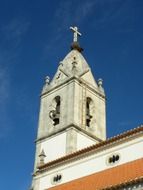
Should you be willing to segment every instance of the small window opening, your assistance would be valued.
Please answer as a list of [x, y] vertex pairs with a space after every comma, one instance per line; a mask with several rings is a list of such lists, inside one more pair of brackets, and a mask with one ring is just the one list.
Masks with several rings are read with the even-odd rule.
[[55, 184], [60, 183], [62, 179], [62, 175], [60, 174], [58, 174], [53, 177], [52, 178], [52, 183]]
[[113, 164], [117, 162], [118, 160], [119, 162], [120, 156], [118, 155], [114, 155], [110, 157], [109, 156], [108, 162], [109, 164]]
[[61, 175], [56, 175], [58, 176], [54, 176], [53, 181], [56, 182], [60, 181], [62, 177]]

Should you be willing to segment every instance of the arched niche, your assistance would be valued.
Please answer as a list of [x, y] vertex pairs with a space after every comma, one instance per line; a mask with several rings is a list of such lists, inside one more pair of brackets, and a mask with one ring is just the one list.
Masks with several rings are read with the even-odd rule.
[[52, 106], [52, 109], [49, 114], [49, 117], [52, 119], [53, 123], [54, 126], [59, 124], [60, 122], [60, 114], [61, 104], [61, 100], [60, 96], [56, 96], [53, 100], [52, 103], [51, 108]]
[[90, 97], [87, 97], [86, 100], [86, 125], [87, 127], [91, 127], [92, 120], [93, 118], [93, 116], [94, 112], [93, 114], [94, 110], [94, 106], [93, 101]]

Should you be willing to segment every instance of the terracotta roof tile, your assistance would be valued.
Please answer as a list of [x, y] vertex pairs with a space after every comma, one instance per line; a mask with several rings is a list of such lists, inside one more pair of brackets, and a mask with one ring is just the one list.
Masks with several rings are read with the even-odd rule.
[[124, 184], [132, 183], [141, 180], [142, 180], [143, 183], [143, 158], [142, 158], [122, 165], [111, 168], [107, 170], [102, 171], [88, 176], [74, 180], [70, 182], [63, 184], [50, 188], [50, 190], [89, 190], [87, 189], [92, 190], [111, 189], [115, 187], [118, 187]]

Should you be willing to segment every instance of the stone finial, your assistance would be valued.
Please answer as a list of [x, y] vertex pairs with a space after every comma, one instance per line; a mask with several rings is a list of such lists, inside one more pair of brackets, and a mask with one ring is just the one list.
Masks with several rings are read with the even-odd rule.
[[51, 77], [47, 76], [45, 78], [45, 83], [42, 90], [42, 94], [48, 91], [48, 90], [50, 86], [50, 78]]
[[60, 61], [59, 64], [61, 66], [63, 66], [63, 61]]
[[50, 82], [50, 77], [48, 76], [46, 76], [45, 78], [45, 82], [48, 86]]
[[40, 160], [40, 165], [44, 164], [45, 163], [44, 160], [46, 156], [44, 151], [43, 148], [39, 156]]
[[98, 78], [98, 86], [100, 90], [100, 91], [104, 93], [103, 82], [104, 81], [100, 78], [99, 80]]
[[103, 83], [103, 81], [100, 77], [100, 79], [98, 79], [98, 86], [101, 87], [102, 87]]

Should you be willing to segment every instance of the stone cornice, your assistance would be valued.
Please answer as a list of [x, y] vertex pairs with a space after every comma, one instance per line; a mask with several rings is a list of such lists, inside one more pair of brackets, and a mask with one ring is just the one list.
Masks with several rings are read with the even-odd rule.
[[57, 134], [59, 134], [59, 132], [63, 132], [67, 130], [67, 129], [74, 128], [78, 130], [79, 131], [80, 131], [90, 137], [94, 140], [99, 141], [97, 142], [101, 142], [104, 141], [100, 139], [94, 135], [87, 131], [84, 130], [86, 129], [81, 128], [75, 124], [73, 123], [71, 123], [71, 124], [62, 128], [58, 128], [60, 129], [58, 130], [57, 131], [43, 137], [35, 140], [36, 143], [42, 141], [43, 141], [43, 140], [56, 135]]
[[103, 98], [105, 98], [105, 93], [104, 95], [101, 91], [100, 93], [99, 90], [94, 87], [90, 85], [84, 80], [80, 78], [76, 77], [78, 76], [74, 76], [72, 77], [67, 80], [66, 80], [60, 84], [48, 90], [46, 91], [48, 92], [45, 92], [40, 95], [41, 97], [41, 98], [48, 94], [49, 93], [53, 91], [66, 84], [70, 82], [73, 82], [74, 80], [80, 83], [81, 84], [82, 84], [92, 91], [97, 94]]

